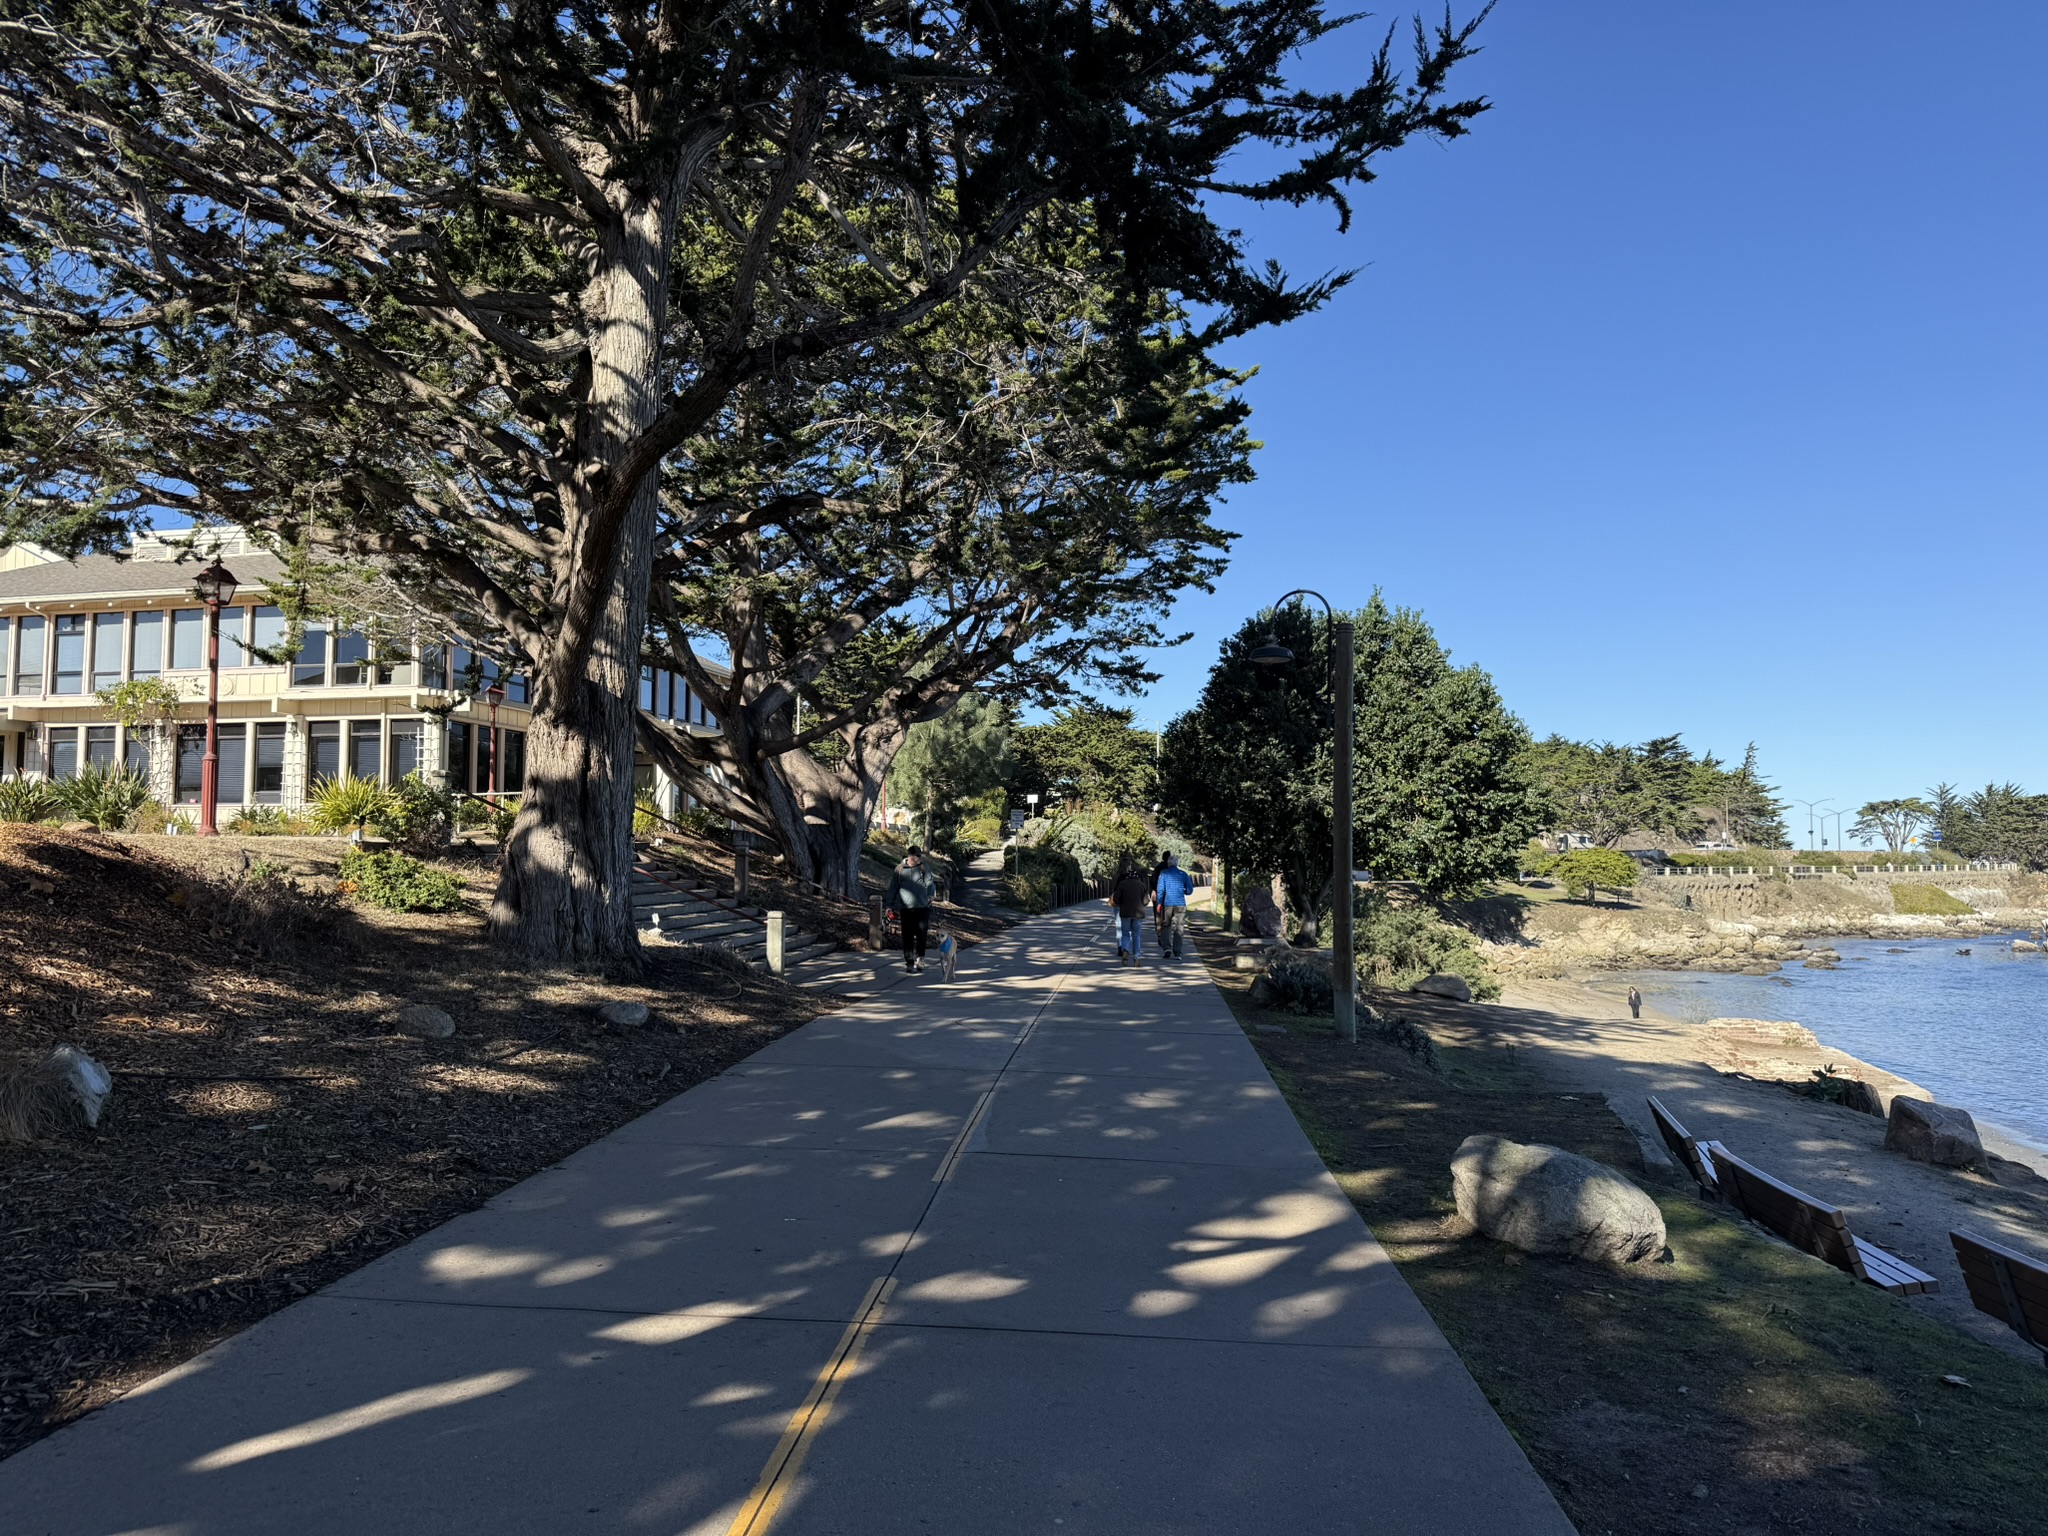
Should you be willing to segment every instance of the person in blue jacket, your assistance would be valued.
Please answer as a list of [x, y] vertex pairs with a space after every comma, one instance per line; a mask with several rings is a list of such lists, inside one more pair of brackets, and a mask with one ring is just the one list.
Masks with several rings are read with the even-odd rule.
[[1178, 867], [1175, 855], [1168, 853], [1164, 858], [1156, 887], [1161, 919], [1159, 943], [1161, 953], [1179, 957], [1182, 949], [1187, 898], [1194, 886], [1193, 879]]

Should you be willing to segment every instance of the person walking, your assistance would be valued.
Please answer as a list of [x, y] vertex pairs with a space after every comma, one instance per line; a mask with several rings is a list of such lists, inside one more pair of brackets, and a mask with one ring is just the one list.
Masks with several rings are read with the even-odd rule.
[[1627, 1000], [1632, 1018], [1640, 1020], [1642, 1005], [1642, 997], [1639, 990], [1633, 985], [1628, 989]]
[[1160, 910], [1159, 946], [1162, 954], [1170, 953], [1177, 958], [1181, 955], [1185, 921], [1187, 898], [1195, 882], [1177, 866], [1176, 856], [1169, 852], [1165, 857], [1154, 889]]
[[1167, 865], [1167, 860], [1163, 855], [1153, 866], [1147, 879], [1156, 939], [1163, 952], [1164, 946], [1164, 909], [1158, 895], [1159, 880]]
[[1120, 862], [1119, 875], [1109, 899], [1117, 914], [1119, 965], [1140, 965], [1142, 950], [1142, 926], [1147, 906], [1151, 898], [1151, 889], [1128, 855]]
[[931, 912], [935, 897], [935, 884], [931, 871], [925, 866], [922, 848], [913, 844], [895, 870], [885, 904], [898, 914], [902, 936], [902, 947], [906, 971], [913, 974], [921, 971], [927, 944]]

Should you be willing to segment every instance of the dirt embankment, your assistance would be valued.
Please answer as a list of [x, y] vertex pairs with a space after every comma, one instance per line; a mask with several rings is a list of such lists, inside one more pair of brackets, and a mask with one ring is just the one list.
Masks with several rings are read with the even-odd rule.
[[[830, 1000], [680, 949], [651, 949], [642, 975], [612, 979], [511, 967], [485, 943], [480, 912], [491, 881], [489, 863], [450, 866], [468, 879], [470, 911], [409, 918], [358, 908], [332, 895], [333, 842], [250, 841], [253, 857], [311, 863], [298, 891], [239, 897], [223, 880], [241, 870], [239, 839], [129, 839], [0, 826], [0, 1058], [37, 1059], [58, 1043], [77, 1045], [113, 1071], [113, 1093], [100, 1123], [0, 1148], [0, 1293], [8, 1297], [0, 1340], [0, 1457], [597, 1138], [832, 1005]], [[453, 1017], [452, 1037], [418, 1040], [393, 1031], [403, 1003], [428, 1003]], [[649, 1022], [629, 1029], [601, 1023], [596, 1010], [610, 1001], [645, 1004]]]
[[1490, 964], [1505, 978], [1551, 978], [1597, 969], [1714, 969], [1768, 974], [1787, 962], [1828, 961], [1827, 938], [1919, 938], [2039, 928], [2048, 918], [2048, 880], [2023, 877], [1946, 893], [1961, 910], [1933, 915], [1899, 910], [1898, 894], [1891, 885], [1765, 881], [1745, 891], [1740, 906], [1700, 898], [1690, 910], [1662, 893], [1602, 904], [1542, 899], [1524, 907], [1518, 925], [1496, 924], [1481, 948]]

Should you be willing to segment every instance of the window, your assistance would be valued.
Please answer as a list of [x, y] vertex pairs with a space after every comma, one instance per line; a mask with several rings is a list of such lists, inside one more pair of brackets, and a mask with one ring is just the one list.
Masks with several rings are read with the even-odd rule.
[[137, 679], [157, 678], [163, 668], [163, 626], [164, 614], [160, 612], [137, 612], [133, 617], [131, 676]]
[[427, 689], [442, 690], [448, 687], [448, 656], [445, 646], [429, 645], [421, 647], [421, 686]]
[[175, 792], [179, 804], [197, 804], [201, 795], [205, 749], [205, 727], [201, 725], [184, 725], [178, 729]]
[[420, 769], [421, 722], [417, 720], [395, 720], [390, 724], [390, 747], [387, 762], [388, 780], [395, 784]]
[[151, 761], [149, 737], [139, 730], [127, 732], [124, 747], [124, 763], [128, 770], [148, 781], [151, 777]]
[[450, 722], [448, 726], [447, 787], [454, 791], [467, 791], [473, 788], [471, 773], [471, 728], [467, 723]]
[[339, 777], [341, 770], [341, 728], [338, 721], [312, 722], [308, 729], [308, 784], [312, 785]]
[[252, 655], [252, 665], [277, 665], [276, 655], [286, 643], [288, 636], [288, 625], [280, 608], [273, 606], [259, 606], [252, 610], [253, 623], [251, 643], [253, 651], [270, 653], [270, 660], [260, 655]]
[[294, 686], [324, 686], [327, 681], [326, 665], [328, 636], [324, 628], [309, 626], [304, 630], [298, 656], [292, 667], [291, 681]]
[[507, 674], [504, 680], [508, 702], [523, 705], [527, 703], [529, 698], [527, 678], [520, 674]]
[[475, 773], [472, 788], [479, 793], [491, 793], [497, 788], [495, 781], [499, 767], [495, 755], [496, 749], [495, 734], [489, 726], [476, 727]]
[[124, 615], [117, 613], [103, 613], [93, 616], [92, 688], [96, 691], [116, 686], [121, 682], [123, 674]]
[[59, 695], [82, 693], [85, 679], [86, 620], [84, 615], [63, 615], [55, 618], [54, 625], [52, 692]]
[[349, 774], [356, 778], [373, 781], [380, 777], [382, 724], [380, 720], [350, 721], [349, 732]]
[[205, 612], [199, 609], [175, 610], [171, 615], [172, 631], [170, 668], [174, 670], [194, 670], [205, 666]]
[[221, 640], [220, 663], [223, 668], [240, 668], [255, 664], [247, 651], [247, 608], [223, 608], [220, 615], [220, 630]]
[[255, 728], [253, 799], [257, 804], [276, 804], [282, 801], [283, 791], [286, 726], [280, 723], [258, 723]]
[[47, 728], [46, 760], [48, 777], [55, 780], [66, 780], [76, 776], [79, 765], [79, 750], [78, 731], [76, 727]]
[[46, 620], [39, 615], [22, 616], [15, 625], [15, 694], [40, 694], [43, 690], [44, 635]]
[[656, 673], [652, 667], [643, 666], [640, 673], [639, 690], [639, 708], [643, 711], [652, 712], [655, 704]]
[[525, 732], [505, 731], [504, 736], [504, 761], [500, 774], [500, 785], [505, 791], [515, 792], [523, 790], [525, 777]]
[[368, 636], [352, 632], [339, 635], [335, 638], [334, 649], [335, 654], [334, 681], [338, 687], [361, 687], [370, 680], [368, 663], [370, 648]]
[[242, 804], [246, 798], [248, 746], [246, 725], [238, 723], [233, 725], [222, 724], [218, 733], [218, 756], [217, 801], [222, 804]]
[[113, 769], [116, 762], [116, 726], [90, 726], [86, 730], [86, 759], [94, 767], [104, 771]]
[[[9, 665], [10, 655], [10, 619], [0, 616], [0, 695], [4, 695], [8, 692], [11, 673]], [[0, 758], [4, 758], [4, 739], [0, 739]], [[4, 771], [4, 761], [0, 761], [0, 771]]]

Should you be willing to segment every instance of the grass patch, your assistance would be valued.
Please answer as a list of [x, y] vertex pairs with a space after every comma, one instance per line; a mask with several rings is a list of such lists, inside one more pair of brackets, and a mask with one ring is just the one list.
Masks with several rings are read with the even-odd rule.
[[[1788, 1529], [1893, 1533], [2038, 1531], [2048, 1499], [2048, 1371], [2001, 1353], [1762, 1235], [1700, 1199], [1675, 1177], [1644, 1172], [1635, 1138], [1599, 1099], [1541, 1090], [1508, 1051], [1437, 1038], [1442, 1071], [1434, 1074], [1389, 1041], [1338, 1042], [1329, 1023], [1251, 1008], [1224, 946], [1204, 934], [1204, 958], [1317, 1148], [1582, 1533], [1723, 1533]], [[1671, 1260], [1621, 1268], [1527, 1256], [1466, 1232], [1451, 1203], [1448, 1160], [1461, 1139], [1479, 1131], [1554, 1144], [1624, 1169], [1658, 1199], [1670, 1234]], [[1256, 1025], [1282, 1025], [1286, 1035], [1262, 1035]]]
[[1932, 885], [1908, 883], [1895, 883], [1892, 888], [1895, 909], [1899, 914], [1937, 916], [1970, 915], [1975, 912], [1972, 907], [1947, 891]]

